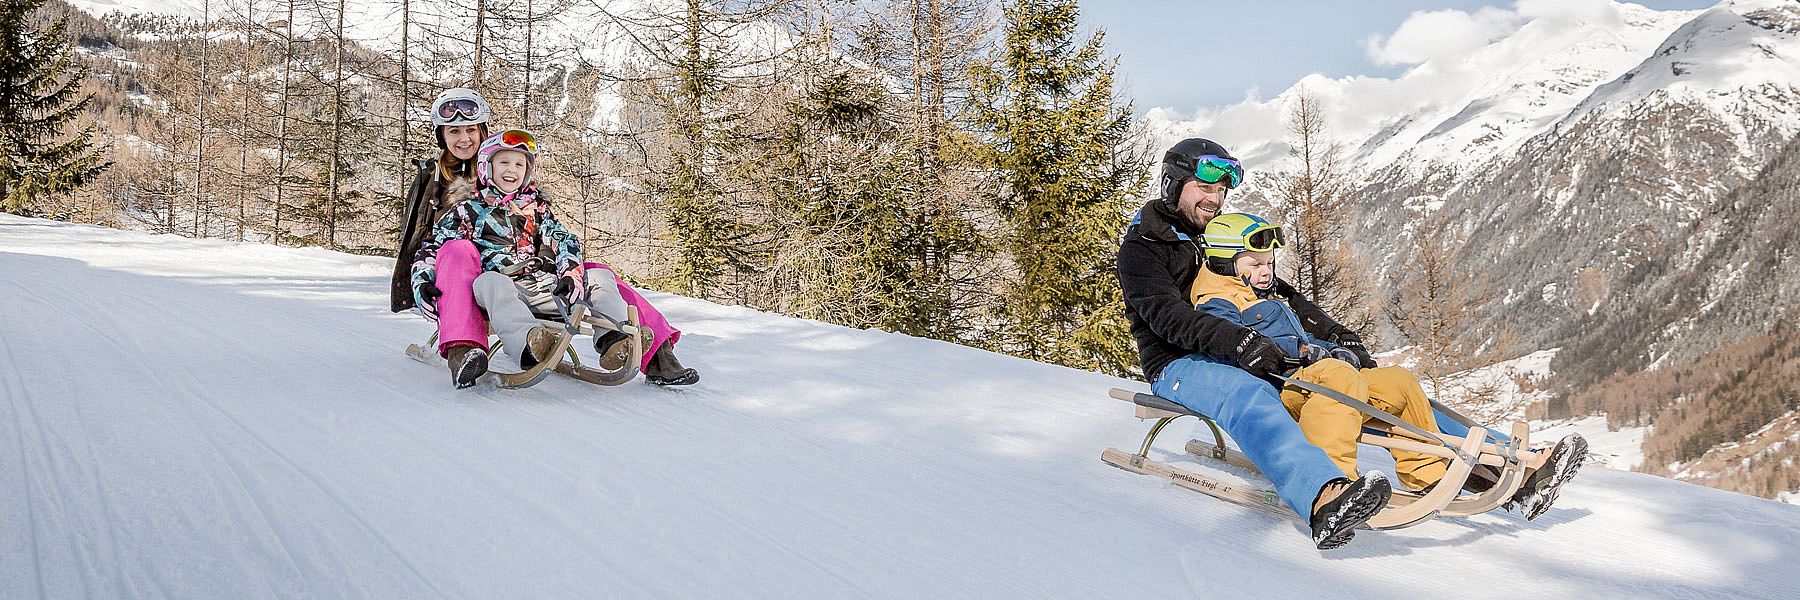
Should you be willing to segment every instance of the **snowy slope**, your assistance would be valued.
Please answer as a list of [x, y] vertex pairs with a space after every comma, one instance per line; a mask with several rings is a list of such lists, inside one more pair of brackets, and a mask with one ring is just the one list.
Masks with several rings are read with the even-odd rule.
[[[606, 390], [555, 377], [528, 391], [450, 390], [445, 372], [407, 360], [400, 349], [430, 331], [421, 319], [386, 312], [387, 259], [145, 234], [0, 216], [0, 519], [0, 598], [79, 597], [631, 597], [970, 598], [1391, 597], [1399, 591], [1477, 598], [1701, 597], [1790, 598], [1800, 596], [1800, 507], [1628, 472], [1590, 469], [1565, 491], [1556, 511], [1533, 523], [1502, 513], [1361, 536], [1350, 547], [1324, 555], [1311, 548], [1299, 524], [1194, 494], [1101, 464], [1103, 447], [1132, 447], [1146, 428], [1104, 390], [1131, 382], [898, 335], [853, 330], [665, 295], [654, 298], [686, 332], [683, 357], [706, 375], [692, 390], [670, 391], [637, 384]], [[1164, 437], [1165, 456], [1180, 444], [1184, 428]]]

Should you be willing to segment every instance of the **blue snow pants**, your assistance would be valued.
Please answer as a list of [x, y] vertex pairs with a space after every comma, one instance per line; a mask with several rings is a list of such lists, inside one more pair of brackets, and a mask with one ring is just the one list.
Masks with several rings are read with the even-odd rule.
[[1255, 466], [1273, 482], [1279, 497], [1305, 521], [1310, 518], [1313, 504], [1322, 488], [1332, 480], [1344, 477], [1325, 452], [1307, 440], [1298, 423], [1285, 408], [1274, 386], [1233, 365], [1220, 362], [1203, 355], [1193, 354], [1168, 363], [1152, 383], [1153, 393], [1211, 418], [1226, 431]]
[[[1469, 431], [1468, 427], [1458, 422], [1434, 407], [1433, 412], [1441, 433], [1461, 437], [1467, 437]], [[1500, 442], [1510, 441], [1510, 436], [1503, 432], [1484, 425], [1487, 429], [1487, 437]]]

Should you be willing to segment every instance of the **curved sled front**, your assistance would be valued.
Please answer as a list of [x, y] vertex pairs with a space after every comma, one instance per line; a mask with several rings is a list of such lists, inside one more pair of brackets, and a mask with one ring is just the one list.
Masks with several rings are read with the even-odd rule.
[[[557, 330], [558, 339], [552, 356], [562, 356], [561, 360], [544, 360], [530, 369], [514, 373], [490, 371], [496, 378], [498, 387], [509, 389], [525, 388], [537, 384], [553, 372], [595, 385], [614, 386], [630, 382], [639, 372], [644, 351], [643, 338], [637, 307], [627, 306], [628, 322], [616, 323], [589, 313], [584, 305], [577, 304], [567, 308], [568, 317], [560, 321], [544, 318], [538, 319], [541, 325]], [[584, 364], [572, 346], [573, 340], [579, 335], [594, 336], [603, 331], [620, 331], [630, 336], [630, 358], [619, 369], [607, 370]], [[436, 352], [437, 335], [435, 331], [424, 344], [409, 344], [405, 352], [408, 356], [420, 362], [443, 367], [444, 361]], [[491, 351], [499, 352], [503, 345], [496, 340], [490, 346]]]

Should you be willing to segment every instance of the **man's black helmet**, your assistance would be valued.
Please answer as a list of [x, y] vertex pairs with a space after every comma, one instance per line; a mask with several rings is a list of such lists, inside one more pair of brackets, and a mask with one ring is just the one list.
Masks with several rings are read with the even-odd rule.
[[1176, 143], [1165, 153], [1161, 163], [1160, 188], [1161, 199], [1165, 206], [1172, 211], [1177, 207], [1182, 186], [1187, 180], [1195, 178], [1199, 157], [1210, 155], [1235, 160], [1224, 147], [1213, 141], [1201, 138], [1189, 138]]

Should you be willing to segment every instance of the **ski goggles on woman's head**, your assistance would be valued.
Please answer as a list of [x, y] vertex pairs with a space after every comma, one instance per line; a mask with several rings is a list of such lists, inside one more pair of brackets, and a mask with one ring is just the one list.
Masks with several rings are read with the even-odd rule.
[[1244, 234], [1245, 249], [1252, 252], [1266, 252], [1285, 247], [1285, 236], [1280, 225], [1264, 224], [1257, 224]]
[[1195, 175], [1196, 179], [1204, 183], [1213, 184], [1224, 180], [1228, 188], [1236, 188], [1242, 181], [1244, 172], [1239, 162], [1233, 159], [1220, 157], [1213, 155], [1204, 155], [1196, 159]]
[[521, 147], [535, 155], [538, 151], [538, 145], [534, 136], [526, 130], [511, 129], [501, 133], [500, 142], [502, 147], [506, 147], [517, 148]]
[[475, 120], [480, 114], [480, 105], [472, 99], [453, 99], [440, 104], [437, 111], [440, 118], [450, 122], [454, 122], [462, 120]]

